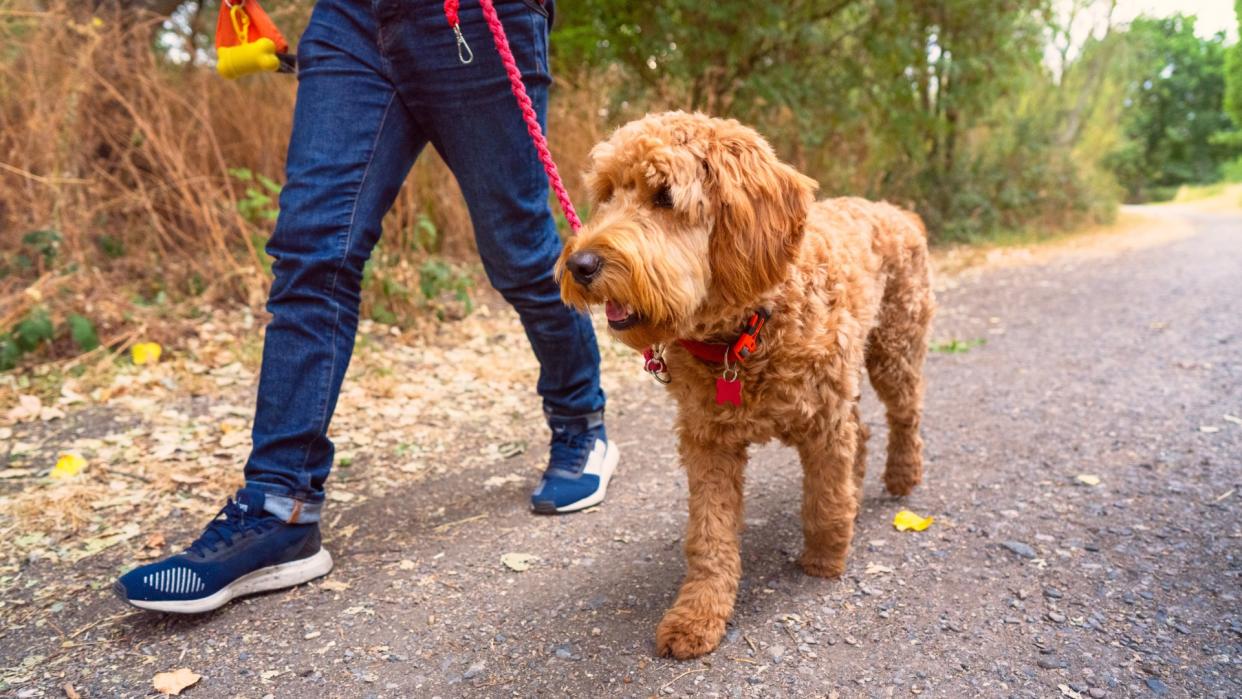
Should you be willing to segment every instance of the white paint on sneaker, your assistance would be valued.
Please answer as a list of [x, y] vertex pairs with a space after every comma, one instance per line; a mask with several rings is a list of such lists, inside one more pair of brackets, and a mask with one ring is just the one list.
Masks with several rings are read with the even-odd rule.
[[[126, 600], [133, 606], [155, 611], [192, 614], [201, 613], [217, 609], [237, 597], [296, 586], [327, 574], [333, 568], [333, 561], [326, 549], [321, 548], [317, 553], [309, 557], [260, 569], [239, 578], [212, 595], [196, 599], [177, 601]], [[154, 582], [148, 583], [155, 587], [159, 585], [172, 585], [170, 571], [166, 570], [154, 574]], [[198, 590], [203, 589], [202, 581], [198, 578]], [[166, 590], [162, 587], [156, 588], [171, 593], [171, 588]], [[153, 577], [148, 575], [143, 582]]]
[[566, 513], [588, 508], [601, 502], [605, 499], [608, 486], [619, 460], [619, 448], [611, 441], [606, 442], [598, 438], [583, 470], [584, 474], [596, 475], [599, 479], [599, 487], [592, 493], [586, 497], [572, 503], [556, 508], [557, 513]]
[[168, 594], [187, 594], [203, 590], [205, 586], [200, 576], [194, 570], [184, 567], [166, 569], [144, 576], [144, 584], [155, 589]]

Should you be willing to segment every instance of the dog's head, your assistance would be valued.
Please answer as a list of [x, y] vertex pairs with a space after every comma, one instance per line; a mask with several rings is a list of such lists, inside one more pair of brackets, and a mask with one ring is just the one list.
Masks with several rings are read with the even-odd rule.
[[784, 280], [799, 248], [816, 183], [777, 159], [768, 143], [754, 131], [734, 121], [678, 112], [647, 116], [622, 127], [592, 150], [590, 167], [586, 175], [594, 208], [590, 220], [577, 235], [568, 241], [556, 269], [565, 303], [581, 308], [603, 303], [611, 330], [622, 342], [639, 349], [689, 334], [701, 313], [735, 310], [739, 315], [751, 310], [761, 294]]

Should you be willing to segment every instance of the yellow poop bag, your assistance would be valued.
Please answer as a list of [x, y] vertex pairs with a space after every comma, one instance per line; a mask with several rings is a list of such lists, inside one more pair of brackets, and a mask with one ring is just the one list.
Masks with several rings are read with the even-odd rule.
[[222, 0], [216, 33], [217, 71], [221, 76], [231, 79], [258, 72], [279, 70], [281, 66], [280, 55], [289, 53], [288, 43], [267, 15], [255, 0]]

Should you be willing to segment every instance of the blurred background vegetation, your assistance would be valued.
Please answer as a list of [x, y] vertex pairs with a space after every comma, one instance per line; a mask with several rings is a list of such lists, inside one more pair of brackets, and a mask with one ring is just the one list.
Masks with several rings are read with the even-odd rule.
[[[1194, 16], [1121, 18], [1118, 0], [793, 0], [789, 2], [567, 0], [559, 4], [551, 43], [554, 75], [549, 137], [563, 173], [580, 172], [588, 149], [619, 123], [657, 109], [695, 109], [743, 120], [766, 134], [781, 156], [821, 182], [822, 195], [853, 194], [900, 203], [924, 215], [935, 243], [974, 242], [1015, 235], [1045, 235], [1112, 219], [1120, 203], [1170, 199], [1182, 185], [1242, 179], [1242, 49], [1222, 33], [1196, 32]], [[176, 335], [176, 319], [201, 315], [220, 302], [262, 303], [271, 268], [263, 248], [276, 214], [296, 83], [290, 76], [262, 75], [231, 83], [214, 76], [211, 46], [218, 0], [0, 0], [0, 369], [120, 347], [136, 336]], [[385, 236], [366, 272], [365, 316], [405, 328], [469, 313], [474, 267], [468, 215], [443, 164], [430, 153], [418, 164], [385, 223]], [[265, 0], [264, 5], [294, 43], [309, 17], [313, 0]], [[579, 207], [587, 205], [577, 177], [568, 182]]]

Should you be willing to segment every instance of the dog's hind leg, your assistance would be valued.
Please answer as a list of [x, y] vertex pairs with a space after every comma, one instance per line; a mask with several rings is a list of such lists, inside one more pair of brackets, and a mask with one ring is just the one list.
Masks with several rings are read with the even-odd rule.
[[855, 486], [855, 496], [859, 510], [861, 510], [867, 455], [867, 442], [870, 436], [870, 430], [861, 417], [859, 406], [856, 400], [852, 413], [857, 433], [853, 473]]
[[924, 389], [923, 368], [934, 305], [927, 269], [925, 249], [914, 254], [909, 268], [889, 277], [876, 326], [867, 338], [866, 365], [870, 381], [886, 408], [889, 431], [884, 482], [889, 493], [899, 496], [908, 495], [922, 480], [922, 440], [919, 433]]
[[808, 439], [797, 445], [804, 471], [802, 515], [805, 542], [800, 564], [807, 574], [822, 577], [837, 577], [843, 573], [859, 504], [856, 483], [858, 457], [859, 422], [851, 406], [845, 414], [837, 417], [825, 416], [823, 427], [808, 431]]
[[676, 600], [658, 626], [656, 636], [657, 649], [660, 654], [686, 659], [703, 655], [715, 649], [725, 632], [726, 622], [733, 610], [741, 572], [738, 534], [742, 523], [742, 492], [744, 467], [747, 460], [745, 443], [729, 446], [691, 439], [683, 431], [679, 451], [689, 479], [689, 516], [685, 546], [687, 573]]

